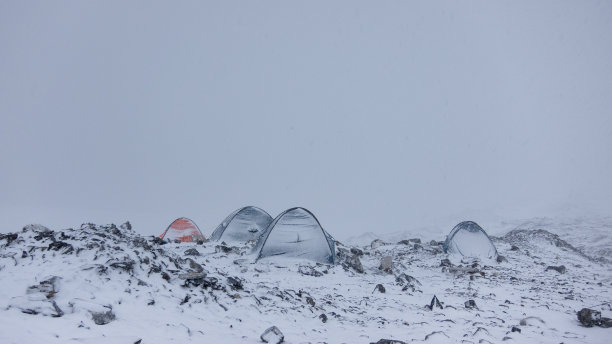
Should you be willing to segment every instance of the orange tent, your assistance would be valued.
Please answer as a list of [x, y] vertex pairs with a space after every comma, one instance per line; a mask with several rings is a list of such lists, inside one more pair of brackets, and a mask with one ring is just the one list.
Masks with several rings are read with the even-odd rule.
[[194, 222], [187, 218], [182, 217], [177, 219], [170, 224], [167, 228], [160, 236], [160, 238], [170, 242], [177, 240], [181, 242], [189, 242], [204, 241], [205, 237]]

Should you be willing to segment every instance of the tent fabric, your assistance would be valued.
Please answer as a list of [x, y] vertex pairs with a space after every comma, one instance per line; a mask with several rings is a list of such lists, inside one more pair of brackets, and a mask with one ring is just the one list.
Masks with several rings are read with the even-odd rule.
[[271, 216], [266, 212], [258, 207], [248, 206], [239, 209], [230, 214], [214, 231], [211, 236], [212, 241], [245, 242], [258, 238], [267, 228], [273, 220]]
[[335, 264], [335, 245], [333, 240], [329, 234], [324, 230], [315, 216], [311, 212], [304, 208], [296, 207], [287, 210], [277, 216], [260, 237], [253, 250], [257, 255], [257, 260], [267, 257], [278, 256], [307, 259], [326, 264]]
[[486, 233], [477, 223], [470, 221], [466, 221], [460, 223], [453, 228], [447, 237], [443, 247], [445, 253], [458, 254], [466, 257], [481, 258], [495, 258], [497, 255], [497, 251], [492, 241]]
[[182, 217], [173, 221], [167, 228], [160, 236], [160, 238], [171, 242], [178, 240], [182, 242], [187, 242], [204, 241], [205, 237], [195, 223], [191, 220], [187, 218]]

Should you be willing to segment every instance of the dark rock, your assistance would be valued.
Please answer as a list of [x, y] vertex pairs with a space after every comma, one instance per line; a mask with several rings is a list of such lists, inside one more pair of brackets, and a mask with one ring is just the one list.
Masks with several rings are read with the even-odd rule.
[[284, 336], [282, 332], [275, 326], [272, 326], [264, 331], [264, 332], [260, 337], [261, 340], [266, 343], [278, 344], [283, 342], [284, 340]]
[[605, 317], [601, 317], [601, 320], [599, 326], [603, 328], [608, 328], [612, 327], [612, 319], [610, 318]]
[[152, 241], [155, 244], [162, 245], [166, 244], [166, 241], [158, 237], [154, 237]]
[[235, 277], [227, 277], [227, 281], [230, 286], [232, 290], [242, 290], [243, 288], [243, 284], [241, 280], [239, 278]]
[[130, 222], [128, 221], [127, 221], [119, 226], [123, 230], [132, 230], [132, 226]]
[[381, 284], [377, 284], [374, 290], [374, 291], [378, 291], [377, 290], [381, 293], [385, 293], [386, 291], [385, 287]]
[[413, 292], [419, 291], [421, 290], [417, 287], [422, 285], [417, 279], [411, 276], [404, 273], [403, 273], [398, 276], [396, 276], [396, 283], [401, 286], [403, 286], [402, 291], [406, 291], [410, 290]]
[[566, 271], [566, 267], [563, 265], [559, 265], [561, 266], [548, 266], [545, 271], [553, 270], [559, 272], [557, 273], [564, 274]]
[[343, 262], [343, 266], [348, 267], [346, 268], [351, 268], [357, 272], [360, 273], [364, 273], [365, 271], [358, 255], [354, 255], [349, 257]]
[[218, 290], [222, 288], [218, 283], [218, 279], [215, 277], [206, 277], [202, 279], [202, 285], [204, 289], [210, 288], [214, 290]]
[[453, 265], [449, 259], [445, 258], [446, 259], [442, 259], [440, 265], [442, 267], [452, 267]]
[[162, 278], [167, 281], [170, 281], [170, 277], [168, 273], [164, 272], [162, 274]]
[[219, 245], [215, 246], [215, 253], [227, 253], [225, 254], [233, 253], [237, 254], [239, 253], [239, 249], [236, 247], [229, 247], [225, 245]]
[[411, 244], [409, 240], [402, 240], [397, 243], [399, 245], [409, 245]]
[[363, 250], [356, 248], [351, 248], [350, 251], [353, 255], [358, 256], [363, 256]]
[[206, 277], [206, 273], [199, 272], [191, 272], [189, 273], [181, 274], [178, 276], [180, 280], [181, 279], [185, 280], [185, 282], [184, 286], [187, 287], [194, 286], [198, 286], [204, 283], [204, 278]]
[[200, 272], [204, 271], [204, 268], [199, 264], [192, 259], [191, 258], [187, 258], [186, 260], [189, 264], [189, 268], [195, 271], [196, 272]]
[[194, 248], [193, 248], [186, 250], [184, 253], [184, 255], [191, 256], [200, 256], [200, 252], [196, 249]]
[[470, 299], [464, 303], [465, 307], [465, 308], [472, 309], [478, 309], [478, 307], [476, 305], [475, 301]]
[[319, 277], [323, 276], [323, 273], [310, 266], [299, 266], [298, 271], [300, 274], [308, 276]]
[[133, 343], [135, 344], [141, 344], [142, 343], [142, 339], [138, 339], [138, 340]]
[[325, 323], [327, 322], [328, 318], [326, 314], [322, 314], [319, 316], [319, 320], [320, 318], [322, 322]]
[[380, 339], [380, 340], [374, 343], [375, 342], [369, 343], [372, 344], [406, 344], [405, 342], [397, 340], [389, 339]]
[[306, 297], [306, 302], [312, 306], [313, 308], [315, 305], [315, 301], [311, 298], [313, 297], [308, 297], [310, 296]]
[[512, 245], [510, 250], [513, 251], [519, 251], [519, 247], [515, 245]]
[[188, 302], [189, 302], [190, 298], [191, 298], [190, 295], [187, 294], [181, 302], [180, 305], [182, 305]]
[[429, 244], [431, 245], [429, 246], [438, 246], [438, 242], [434, 240], [431, 240]]
[[72, 252], [73, 252], [73, 247], [72, 245], [62, 241], [57, 241], [50, 243], [48, 247], [48, 250], [59, 251], [59, 250], [63, 250], [62, 254], [68, 254]]
[[374, 239], [370, 245], [371, 249], [375, 249], [381, 246], [385, 245], [385, 244], [382, 240], [378, 239]]
[[504, 256], [500, 255], [498, 255], [496, 259], [497, 263], [507, 262], [507, 260]]
[[438, 308], [443, 309], [443, 305], [442, 304], [439, 300], [436, 295], [434, 295], [429, 305], [425, 305], [428, 309], [433, 310], [434, 308]]
[[6, 240], [7, 242], [7, 246], [11, 244], [12, 242], [18, 238], [18, 234], [16, 233], [9, 233], [7, 234], [0, 234], [0, 240]]
[[511, 329], [511, 332], [516, 332], [521, 333], [521, 329], [515, 326], [514, 325]]
[[413, 247], [413, 249], [418, 250], [423, 248], [421, 244], [417, 243], [415, 243]]
[[26, 258], [28, 255], [26, 251], [22, 251], [21, 259], [22, 258]]
[[116, 317], [112, 310], [108, 310], [110, 311], [102, 312], [91, 312], [92, 316], [92, 319], [96, 325], [104, 325], [109, 323], [114, 320], [115, 320]]
[[107, 263], [110, 267], [128, 272], [128, 273], [132, 273], [135, 262], [135, 261], [129, 258], [125, 258], [122, 260], [116, 259], [107, 261]]
[[601, 312], [594, 310], [586, 308], [584, 308], [578, 312], [577, 313], [577, 317], [580, 322], [583, 326], [589, 327], [593, 327], [594, 325], [598, 325], [601, 319]]

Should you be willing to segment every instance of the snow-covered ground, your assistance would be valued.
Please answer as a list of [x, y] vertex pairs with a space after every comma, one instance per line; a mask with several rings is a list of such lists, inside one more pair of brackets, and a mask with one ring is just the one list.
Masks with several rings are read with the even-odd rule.
[[[339, 264], [330, 266], [301, 261], [268, 258], [255, 262], [248, 246], [229, 247], [210, 242], [202, 244], [161, 244], [152, 237], [142, 237], [133, 230], [111, 226], [84, 225], [80, 228], [50, 231], [41, 226], [29, 226], [0, 240], [0, 343], [187, 343], [259, 343], [263, 331], [274, 324], [281, 330], [287, 343], [370, 343], [386, 337], [407, 342], [494, 343], [502, 342], [577, 343], [607, 343], [612, 329], [581, 327], [575, 313], [584, 307], [600, 310], [604, 316], [612, 316], [612, 265], [607, 261], [612, 245], [611, 221], [535, 219], [500, 225], [494, 241], [505, 261], [459, 261], [442, 253], [439, 239], [398, 243], [410, 238], [407, 233], [369, 245], [378, 236], [370, 235], [358, 248], [338, 244]], [[392, 256], [392, 268], [386, 271], [380, 270], [381, 259]], [[441, 307], [427, 308], [434, 295], [442, 302]], [[566, 268], [564, 274], [546, 267], [562, 265]], [[472, 299], [476, 307], [465, 306]]]

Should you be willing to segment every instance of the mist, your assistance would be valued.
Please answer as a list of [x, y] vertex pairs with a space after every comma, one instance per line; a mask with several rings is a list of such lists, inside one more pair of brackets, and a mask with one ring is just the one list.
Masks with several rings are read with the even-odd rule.
[[413, 2], [318, 1], [305, 3], [279, 1], [237, 2], [1, 1], [0, 6], [0, 226], [1, 232], [17, 231], [27, 223], [40, 223], [52, 228], [75, 227], [84, 222], [119, 223], [129, 220], [140, 234], [160, 234], [172, 220], [183, 215], [194, 220], [207, 236], [234, 209], [247, 205], [262, 207], [273, 216], [290, 207], [302, 206], [312, 210], [329, 233], [341, 239], [365, 232], [448, 230], [459, 221], [470, 219], [488, 225], [498, 220], [518, 217], [612, 214], [612, 3], [607, 1]]

